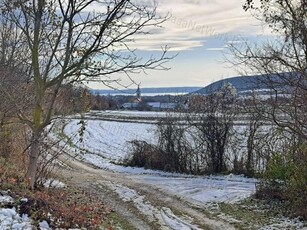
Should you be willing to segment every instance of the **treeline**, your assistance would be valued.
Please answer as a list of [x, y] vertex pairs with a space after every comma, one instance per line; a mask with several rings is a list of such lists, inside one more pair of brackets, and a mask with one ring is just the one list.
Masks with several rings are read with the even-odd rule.
[[[130, 103], [135, 101], [135, 95], [129, 95], [131, 96], [123, 95], [105, 95], [93, 94], [92, 97], [92, 105], [91, 109], [95, 110], [114, 109], [120, 109], [123, 104], [126, 103]], [[157, 95], [155, 96], [142, 96], [142, 102], [139, 104], [145, 104], [149, 102], [171, 103], [185, 103], [189, 96], [185, 95]], [[148, 110], [151, 108], [147, 108]]]

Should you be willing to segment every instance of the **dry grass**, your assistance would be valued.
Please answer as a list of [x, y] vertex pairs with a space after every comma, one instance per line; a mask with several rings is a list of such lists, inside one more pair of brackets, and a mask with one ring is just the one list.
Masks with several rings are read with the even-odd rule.
[[[69, 187], [67, 188], [62, 188], [42, 189], [34, 191], [24, 190], [16, 191], [13, 195], [16, 201], [17, 201], [15, 205], [17, 206], [20, 214], [28, 214], [34, 221], [37, 225], [41, 220], [46, 220], [51, 228], [76, 228], [97, 229], [103, 226], [105, 226], [108, 221], [108, 216], [112, 210], [109, 209], [94, 196], [92, 196], [85, 191], [75, 188]], [[27, 202], [22, 202], [23, 198], [27, 198]]]
[[1, 135], [0, 144], [2, 147], [0, 150], [0, 181], [1, 189], [11, 189], [19, 187], [23, 187], [26, 186], [26, 167], [28, 162], [28, 158], [24, 150], [25, 150], [27, 146], [26, 139], [26, 131], [24, 127], [20, 125], [11, 125], [8, 127], [2, 128], [0, 131]]

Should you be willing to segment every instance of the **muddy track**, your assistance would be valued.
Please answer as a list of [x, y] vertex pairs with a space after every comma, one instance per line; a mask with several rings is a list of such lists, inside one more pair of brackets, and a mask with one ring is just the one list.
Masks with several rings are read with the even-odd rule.
[[[128, 174], [111, 172], [95, 168], [90, 165], [62, 155], [60, 160], [65, 162], [71, 169], [60, 168], [60, 174], [73, 185], [83, 188], [99, 198], [117, 213], [122, 218], [128, 222], [132, 229], [138, 229], [142, 230], [151, 229], [157, 230], [162, 229], [176, 229], [165, 223], [165, 218], [178, 222], [182, 227], [175, 230], [186, 229], [235, 229], [230, 224], [212, 217], [209, 218], [205, 209], [160, 190], [138, 180], [138, 176]], [[130, 200], [124, 197], [116, 190], [123, 190], [127, 194], [132, 193]], [[154, 214], [148, 215], [143, 210], [150, 209]], [[169, 211], [175, 214], [169, 216]], [[144, 203], [137, 203], [141, 200]]]
[[100, 177], [98, 173], [94, 172], [95, 169], [89, 171], [86, 169], [89, 169], [87, 165], [83, 165], [82, 168], [80, 164], [76, 165], [71, 162], [65, 161], [65, 163], [71, 167], [71, 169], [59, 168], [58, 170], [60, 175], [71, 185], [76, 186], [85, 190], [89, 194], [98, 198], [118, 215], [127, 222], [128, 222], [131, 228], [141, 230], [149, 230], [154, 228], [148, 224], [146, 218], [139, 213], [138, 210], [129, 204], [122, 201], [116, 194], [106, 187], [107, 188], [97, 187], [97, 182], [102, 184], [106, 181]]

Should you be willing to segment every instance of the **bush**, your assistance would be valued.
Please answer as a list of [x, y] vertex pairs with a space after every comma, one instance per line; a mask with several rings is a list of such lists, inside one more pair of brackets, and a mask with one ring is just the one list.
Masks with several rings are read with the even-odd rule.
[[294, 214], [297, 216], [301, 216], [303, 219], [307, 220], [307, 146], [306, 146], [299, 148], [295, 156], [294, 157], [294, 161], [293, 170], [291, 175], [288, 179], [288, 185], [289, 183], [288, 191], [294, 210]]
[[270, 159], [268, 163], [268, 167], [263, 179], [258, 183], [256, 190], [256, 197], [263, 199], [276, 199], [286, 201], [288, 201], [290, 208], [294, 216], [299, 216], [306, 220], [307, 218], [307, 149], [306, 145], [301, 145], [290, 153], [282, 155], [276, 155]]
[[[194, 174], [198, 175], [206, 173], [219, 172], [219, 170], [215, 171], [213, 170], [212, 165], [216, 165], [220, 166], [221, 170], [225, 170], [226, 168], [224, 153], [225, 143], [222, 141], [216, 141], [216, 136], [214, 135], [213, 141], [214, 143], [218, 142], [218, 146], [212, 147], [210, 152], [207, 147], [212, 145], [208, 144], [195, 128], [195, 123], [192, 128], [190, 125], [181, 123], [179, 117], [174, 117], [170, 114], [159, 121], [156, 126], [156, 135], [157, 145], [148, 144], [147, 142], [135, 140], [130, 142], [132, 148], [130, 156], [126, 160], [126, 165], [134, 166], [180, 173]], [[217, 149], [219, 150], [220, 156], [214, 155]], [[214, 152], [213, 157], [209, 153]], [[211, 131], [216, 129], [212, 127]], [[221, 151], [221, 145], [223, 146]]]
[[160, 151], [164, 153], [164, 157], [166, 162], [165, 168], [166, 166], [167, 171], [178, 172], [183, 173], [187, 173], [191, 170], [188, 168], [188, 164], [191, 163], [192, 153], [189, 142], [188, 142], [186, 134], [186, 128], [178, 122], [178, 118], [168, 115], [165, 119], [161, 119], [157, 125], [156, 133], [158, 141], [158, 147]]
[[153, 145], [146, 143], [148, 142], [135, 140], [129, 142], [132, 148], [130, 157], [129, 157], [125, 160], [125, 164], [134, 167], [142, 167], [150, 169], [165, 170], [167, 170], [167, 164], [166, 157], [165, 153]]
[[277, 154], [279, 155], [275, 155], [269, 160], [266, 173], [265, 173], [268, 178], [275, 180], [281, 180], [286, 181], [290, 179], [294, 172], [295, 166], [294, 168], [294, 163], [292, 158], [293, 157], [288, 154], [284, 155]]
[[261, 179], [256, 185], [256, 192], [255, 196], [257, 199], [274, 200], [284, 201], [288, 199], [289, 198], [287, 195], [286, 190], [286, 186], [284, 181], [271, 179]]

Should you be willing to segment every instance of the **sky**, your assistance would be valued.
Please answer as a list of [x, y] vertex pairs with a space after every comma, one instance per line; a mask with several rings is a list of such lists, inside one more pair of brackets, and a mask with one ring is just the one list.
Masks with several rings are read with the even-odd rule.
[[[154, 31], [149, 35], [136, 37], [136, 42], [131, 46], [137, 49], [140, 56], [147, 57], [150, 55], [159, 55], [162, 46], [167, 45], [170, 49], [168, 55], [178, 55], [164, 65], [171, 70], [165, 71], [151, 70], [144, 73], [131, 75], [134, 81], [142, 87], [165, 87], [198, 86], [203, 87], [215, 81], [239, 75], [235, 67], [226, 61], [227, 47], [230, 43], [239, 43], [243, 40], [254, 42], [258, 42], [268, 36], [270, 36], [269, 32], [264, 29], [259, 21], [252, 17], [250, 13], [244, 11], [242, 7], [245, 0], [157, 0], [158, 6], [157, 10], [159, 14], [164, 15], [169, 14], [169, 20], [162, 24], [163, 28]], [[131, 83], [125, 76], [116, 76], [121, 79], [121, 84], [127, 86]], [[90, 83], [89, 87], [97, 89], [106, 87], [97, 83]], [[136, 88], [135, 84], [128, 87], [131, 88]]]

